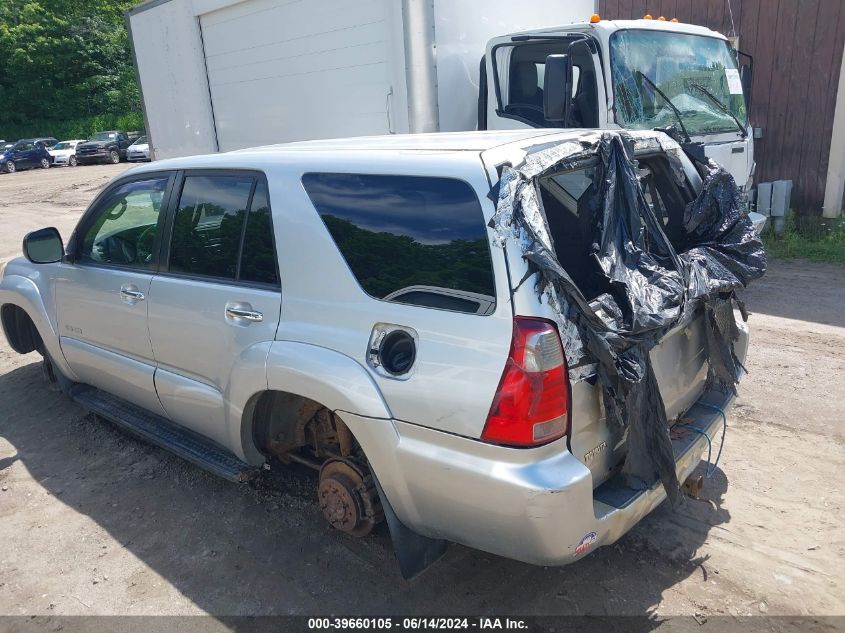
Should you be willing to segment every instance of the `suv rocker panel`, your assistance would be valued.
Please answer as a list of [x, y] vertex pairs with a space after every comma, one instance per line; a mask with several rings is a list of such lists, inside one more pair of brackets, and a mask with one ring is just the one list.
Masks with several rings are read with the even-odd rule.
[[170, 421], [98, 389], [82, 384], [71, 387], [69, 394], [72, 399], [91, 412], [110, 421], [122, 429], [148, 442], [168, 450], [182, 458], [216, 475], [237, 483], [244, 482], [254, 478], [259, 473], [257, 469], [243, 462], [226, 450], [200, 435]]

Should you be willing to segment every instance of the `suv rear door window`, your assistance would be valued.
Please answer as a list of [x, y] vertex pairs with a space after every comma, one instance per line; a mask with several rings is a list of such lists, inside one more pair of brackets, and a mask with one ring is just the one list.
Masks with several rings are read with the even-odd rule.
[[220, 175], [189, 174], [185, 178], [173, 222], [168, 271], [172, 272], [227, 280], [278, 286], [279, 279], [267, 182], [262, 178], [248, 173]]
[[189, 176], [185, 178], [174, 221], [169, 262], [169, 271], [173, 272], [235, 280], [237, 275], [237, 268], [243, 225], [255, 178], [247, 176]]
[[239, 278], [242, 281], [272, 284], [278, 284], [277, 262], [275, 254], [268, 191], [266, 183], [260, 182], [256, 188], [246, 226], [244, 236]]
[[310, 173], [301, 178], [305, 189], [354, 275], [365, 292], [378, 299], [470, 313], [489, 314], [495, 308], [495, 292], [488, 238], [481, 207], [474, 190], [465, 182], [456, 179], [411, 176]]

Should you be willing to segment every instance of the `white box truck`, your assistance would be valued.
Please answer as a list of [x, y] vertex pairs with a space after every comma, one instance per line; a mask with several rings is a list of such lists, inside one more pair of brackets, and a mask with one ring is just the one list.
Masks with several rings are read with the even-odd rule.
[[702, 27], [661, 18], [614, 22], [594, 16], [595, 0], [530, 0], [520, 3], [500, 0], [150, 0], [128, 10], [128, 21], [154, 159], [300, 140], [380, 134], [536, 127], [649, 128], [674, 126], [705, 145], [705, 152], [727, 168], [741, 186], [749, 182], [753, 169], [753, 144], [743, 87], [749, 87], [750, 66], [738, 69], [738, 56], [724, 36]]

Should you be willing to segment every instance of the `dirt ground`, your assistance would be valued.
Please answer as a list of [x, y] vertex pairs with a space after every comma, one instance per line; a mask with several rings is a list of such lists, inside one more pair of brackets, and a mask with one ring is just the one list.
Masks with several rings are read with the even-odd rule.
[[[767, 276], [746, 293], [753, 337], [741, 394], [733, 410], [719, 469], [705, 487], [703, 501], [689, 501], [679, 513], [662, 506], [620, 541], [566, 568], [540, 568], [453, 545], [442, 561], [413, 583], [400, 579], [385, 528], [360, 541], [332, 532], [319, 514], [311, 472], [275, 469], [254, 487], [230, 484], [96, 421], [42, 381], [38, 355], [17, 356], [0, 336], [0, 615], [173, 614], [311, 614], [440, 613], [713, 615], [718, 614], [845, 614], [845, 515], [843, 511], [845, 359], [845, 268], [801, 262], [773, 262]], [[18, 255], [25, 231], [55, 224], [66, 238], [84, 208], [103, 184], [125, 169], [126, 165], [42, 170], [0, 176], [0, 261]]]

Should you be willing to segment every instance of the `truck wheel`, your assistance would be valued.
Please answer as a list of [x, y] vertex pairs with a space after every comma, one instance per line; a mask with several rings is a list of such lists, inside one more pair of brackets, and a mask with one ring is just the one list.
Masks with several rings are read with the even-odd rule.
[[14, 162], [12, 161], [7, 161], [5, 165], [5, 171], [8, 173], [14, 173], [16, 170], [16, 166]]
[[76, 156], [72, 155], [71, 155], [68, 160], [68, 166], [73, 167], [77, 166], [78, 162]]
[[43, 169], [49, 169], [51, 165], [50, 161], [46, 158], [42, 158], [40, 161], [40, 167]]
[[109, 155], [109, 159], [112, 164], [118, 164], [120, 161], [120, 155], [118, 151], [114, 150], [112, 150]]

